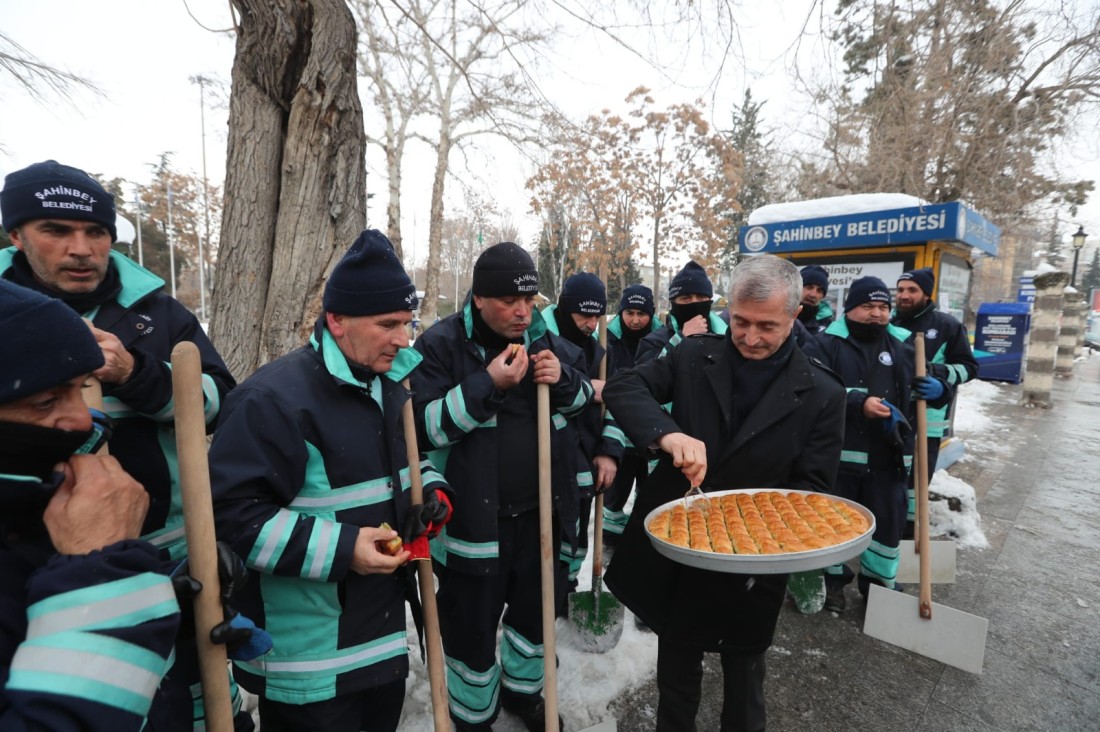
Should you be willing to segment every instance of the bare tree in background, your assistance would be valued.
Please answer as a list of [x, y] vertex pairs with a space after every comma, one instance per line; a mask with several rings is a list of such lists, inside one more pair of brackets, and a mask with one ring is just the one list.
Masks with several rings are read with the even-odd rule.
[[15, 80], [32, 98], [41, 103], [45, 103], [51, 94], [66, 102], [72, 102], [72, 93], [79, 88], [99, 94], [103, 93], [92, 82], [75, 74], [46, 64], [3, 32], [0, 32], [0, 70]]
[[430, 105], [427, 111], [436, 127], [432, 134], [418, 132], [413, 135], [433, 148], [435, 160], [431, 194], [429, 240], [423, 318], [427, 323], [435, 319], [439, 279], [445, 189], [452, 152], [478, 136], [494, 135], [520, 145], [537, 138], [537, 122], [543, 110], [527, 85], [516, 56], [521, 51], [531, 55], [549, 38], [550, 29], [525, 26], [524, 0], [496, 0], [485, 5], [468, 4], [457, 0], [409, 0], [402, 10], [422, 32], [417, 46], [405, 50], [422, 65], [430, 81]]
[[936, 203], [962, 199], [1002, 221], [1036, 215], [1036, 206], [1062, 203], [1072, 209], [1083, 202], [1093, 182], [1071, 180], [1053, 164], [1052, 149], [1073, 132], [1073, 121], [1100, 106], [1100, 8], [1093, 6], [1086, 15], [1074, 15], [1072, 4], [1011, 1], [997, 5], [986, 0], [962, 3], [939, 0], [916, 0], [906, 3], [881, 3], [870, 0], [841, 0], [831, 31], [844, 49], [844, 86], [821, 94], [832, 117], [823, 160], [805, 166], [799, 191], [806, 196], [883, 191], [908, 193]]
[[387, 233], [399, 257], [403, 259], [403, 239], [401, 229], [401, 198], [402, 168], [406, 144], [410, 134], [409, 125], [417, 115], [426, 112], [429, 90], [426, 69], [408, 50], [419, 47], [419, 37], [422, 31], [389, 0], [357, 0], [351, 4], [360, 30], [358, 49], [359, 73], [367, 80], [373, 104], [382, 120], [382, 129], [378, 131], [367, 130], [366, 143], [379, 147], [385, 155], [387, 186]]
[[[529, 182], [536, 211], [553, 212], [559, 219], [569, 211], [573, 230], [582, 234], [578, 243], [592, 250], [589, 256], [577, 259], [580, 266], [594, 272], [607, 265], [610, 277], [620, 274], [633, 253], [636, 241], [648, 241], [654, 267], [654, 291], [660, 291], [660, 259], [673, 253], [686, 252], [708, 263], [713, 262], [728, 240], [733, 214], [739, 210], [737, 196], [740, 186], [741, 157], [723, 133], [712, 131], [698, 105], [674, 104], [663, 110], [653, 108], [654, 101], [645, 88], [637, 88], [625, 100], [634, 106], [625, 118], [606, 110], [588, 119], [584, 133], [566, 140]], [[640, 232], [648, 226], [648, 236]]]
[[340, 0], [232, 0], [239, 17], [231, 94], [225, 203], [221, 236], [223, 244], [213, 299], [212, 337], [232, 371], [239, 377], [300, 345], [310, 332], [319, 309], [324, 278], [365, 225], [365, 144], [355, 65], [356, 27], [349, 7]]

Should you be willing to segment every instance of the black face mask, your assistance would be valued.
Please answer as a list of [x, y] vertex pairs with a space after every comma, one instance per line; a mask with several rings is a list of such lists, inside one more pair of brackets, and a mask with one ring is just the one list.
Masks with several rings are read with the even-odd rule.
[[808, 325], [815, 322], [820, 308], [820, 303], [816, 305], [808, 305], [803, 302], [798, 318], [803, 323]]
[[96, 413], [91, 430], [72, 431], [11, 422], [0, 422], [0, 473], [36, 477], [44, 480], [50, 475], [57, 464], [66, 461], [74, 454], [85, 454], [94, 452], [109, 438], [111, 430], [109, 419], [101, 413]]
[[853, 338], [860, 341], [869, 342], [882, 338], [886, 331], [887, 324], [863, 323], [857, 322], [846, 316], [846, 320], [849, 332]]
[[697, 315], [702, 315], [707, 322], [709, 331], [709, 320], [707, 317], [711, 311], [711, 300], [705, 300], [703, 301], [686, 304], [679, 304], [673, 303], [670, 309], [670, 313], [675, 319], [680, 328]]

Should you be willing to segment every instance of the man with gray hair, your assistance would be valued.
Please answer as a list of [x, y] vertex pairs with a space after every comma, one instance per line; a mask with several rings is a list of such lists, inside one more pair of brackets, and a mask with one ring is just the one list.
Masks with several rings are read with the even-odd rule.
[[[605, 580], [609, 589], [659, 636], [657, 731], [693, 730], [701, 693], [703, 652], [720, 652], [725, 677], [721, 731], [765, 729], [764, 654], [771, 643], [784, 596], [787, 575], [750, 576], [711, 572], [675, 563], [656, 552], [645, 535], [644, 519], [654, 508], [682, 496], [692, 486], [703, 486], [704, 491], [743, 488], [787, 488], [822, 492], [833, 486], [840, 458], [844, 421], [845, 390], [837, 375], [803, 355], [791, 332], [800, 307], [802, 281], [798, 269], [786, 260], [762, 254], [739, 264], [734, 270], [729, 294], [730, 334], [701, 334], [687, 337], [663, 356], [613, 376], [604, 388], [603, 399], [633, 443], [661, 449], [659, 464], [640, 493]], [[671, 415], [660, 407], [672, 401]]]

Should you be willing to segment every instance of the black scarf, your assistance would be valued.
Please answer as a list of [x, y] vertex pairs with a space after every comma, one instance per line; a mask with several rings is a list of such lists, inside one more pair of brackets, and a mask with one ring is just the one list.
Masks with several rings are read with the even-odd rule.
[[787, 363], [796, 347], [796, 339], [792, 333], [773, 355], [759, 360], [745, 359], [731, 339], [727, 339], [731, 353], [733, 388], [733, 401], [730, 412], [731, 417], [730, 434], [733, 435], [759, 401], [770, 384]]
[[708, 332], [710, 328], [709, 315], [712, 308], [712, 304], [710, 300], [705, 300], [699, 302], [683, 304], [672, 304], [670, 311], [671, 316], [675, 318], [676, 322], [681, 330], [685, 324], [696, 316], [702, 315], [707, 324]]
[[820, 309], [820, 303], [816, 304], [818, 305], [810, 306], [802, 303], [802, 309], [797, 318], [806, 325], [810, 325], [815, 323]]
[[631, 354], [636, 354], [637, 349], [640, 342], [650, 331], [648, 326], [638, 330], [634, 330], [627, 327], [625, 322], [620, 321], [622, 326], [621, 331], [621, 340]]
[[111, 300], [121, 291], [122, 286], [118, 271], [113, 263], [109, 263], [105, 277], [92, 292], [71, 294], [55, 290], [43, 284], [36, 279], [25, 254], [21, 251], [17, 251], [12, 260], [12, 267], [4, 276], [15, 283], [64, 302], [76, 312], [82, 315]]
[[44, 480], [53, 472], [54, 466], [69, 459], [73, 454], [89, 443], [97, 434], [95, 427], [82, 431], [73, 431], [12, 422], [0, 422], [0, 474], [32, 476]]
[[571, 342], [584, 350], [591, 339], [591, 335], [584, 333], [576, 324], [571, 314], [557, 308], [554, 312], [555, 319], [558, 325], [560, 335]]
[[887, 324], [863, 323], [857, 322], [846, 316], [845, 317], [850, 335], [857, 341], [868, 342], [873, 342], [882, 338], [886, 331]]

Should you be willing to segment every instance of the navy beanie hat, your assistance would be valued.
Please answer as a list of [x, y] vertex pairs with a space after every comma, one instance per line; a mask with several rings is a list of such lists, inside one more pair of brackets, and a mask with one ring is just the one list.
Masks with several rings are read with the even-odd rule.
[[880, 278], [869, 276], [865, 276], [852, 282], [848, 290], [844, 305], [844, 312], [848, 312], [858, 306], [870, 302], [883, 302], [890, 306], [892, 299], [891, 292]]
[[501, 242], [486, 249], [475, 262], [472, 283], [472, 294], [484, 297], [502, 297], [536, 295], [538, 291], [538, 275], [536, 266], [529, 253], [515, 243], [509, 242]]
[[829, 274], [822, 266], [810, 264], [801, 269], [802, 282], [804, 286], [816, 285], [822, 288], [827, 295], [829, 287]]
[[75, 377], [84, 376], [104, 365], [103, 354], [91, 331], [75, 311], [63, 302], [46, 296], [0, 278], [0, 339], [8, 353], [23, 356], [0, 359], [0, 404], [6, 404], [57, 386]]
[[323, 309], [329, 313], [352, 316], [374, 315], [393, 312], [415, 310], [418, 302], [414, 286], [396, 254], [390, 241], [379, 230], [364, 230], [334, 269], [326, 284], [323, 296]]
[[566, 313], [577, 313], [585, 315], [604, 315], [606, 311], [607, 298], [604, 284], [595, 274], [581, 272], [573, 275], [566, 279], [558, 301], [559, 309]]
[[7, 174], [3, 189], [0, 193], [0, 207], [3, 228], [9, 232], [28, 221], [39, 219], [61, 219], [97, 222], [109, 231], [112, 242], [117, 241], [115, 199], [94, 179], [82, 170], [49, 160]]
[[639, 284], [637, 285], [632, 285], [624, 289], [620, 301], [618, 310], [621, 314], [624, 310], [631, 309], [637, 309], [653, 317], [655, 310], [654, 297], [651, 289], [643, 285]]
[[912, 280], [927, 296], [931, 297], [933, 292], [935, 281], [933, 270], [930, 268], [922, 268], [904, 272], [898, 279], [899, 282], [903, 280]]
[[703, 267], [690, 259], [679, 272], [675, 275], [670, 284], [669, 291], [669, 297], [670, 301], [681, 295], [697, 294], [709, 297], [713, 297], [713, 287]]

